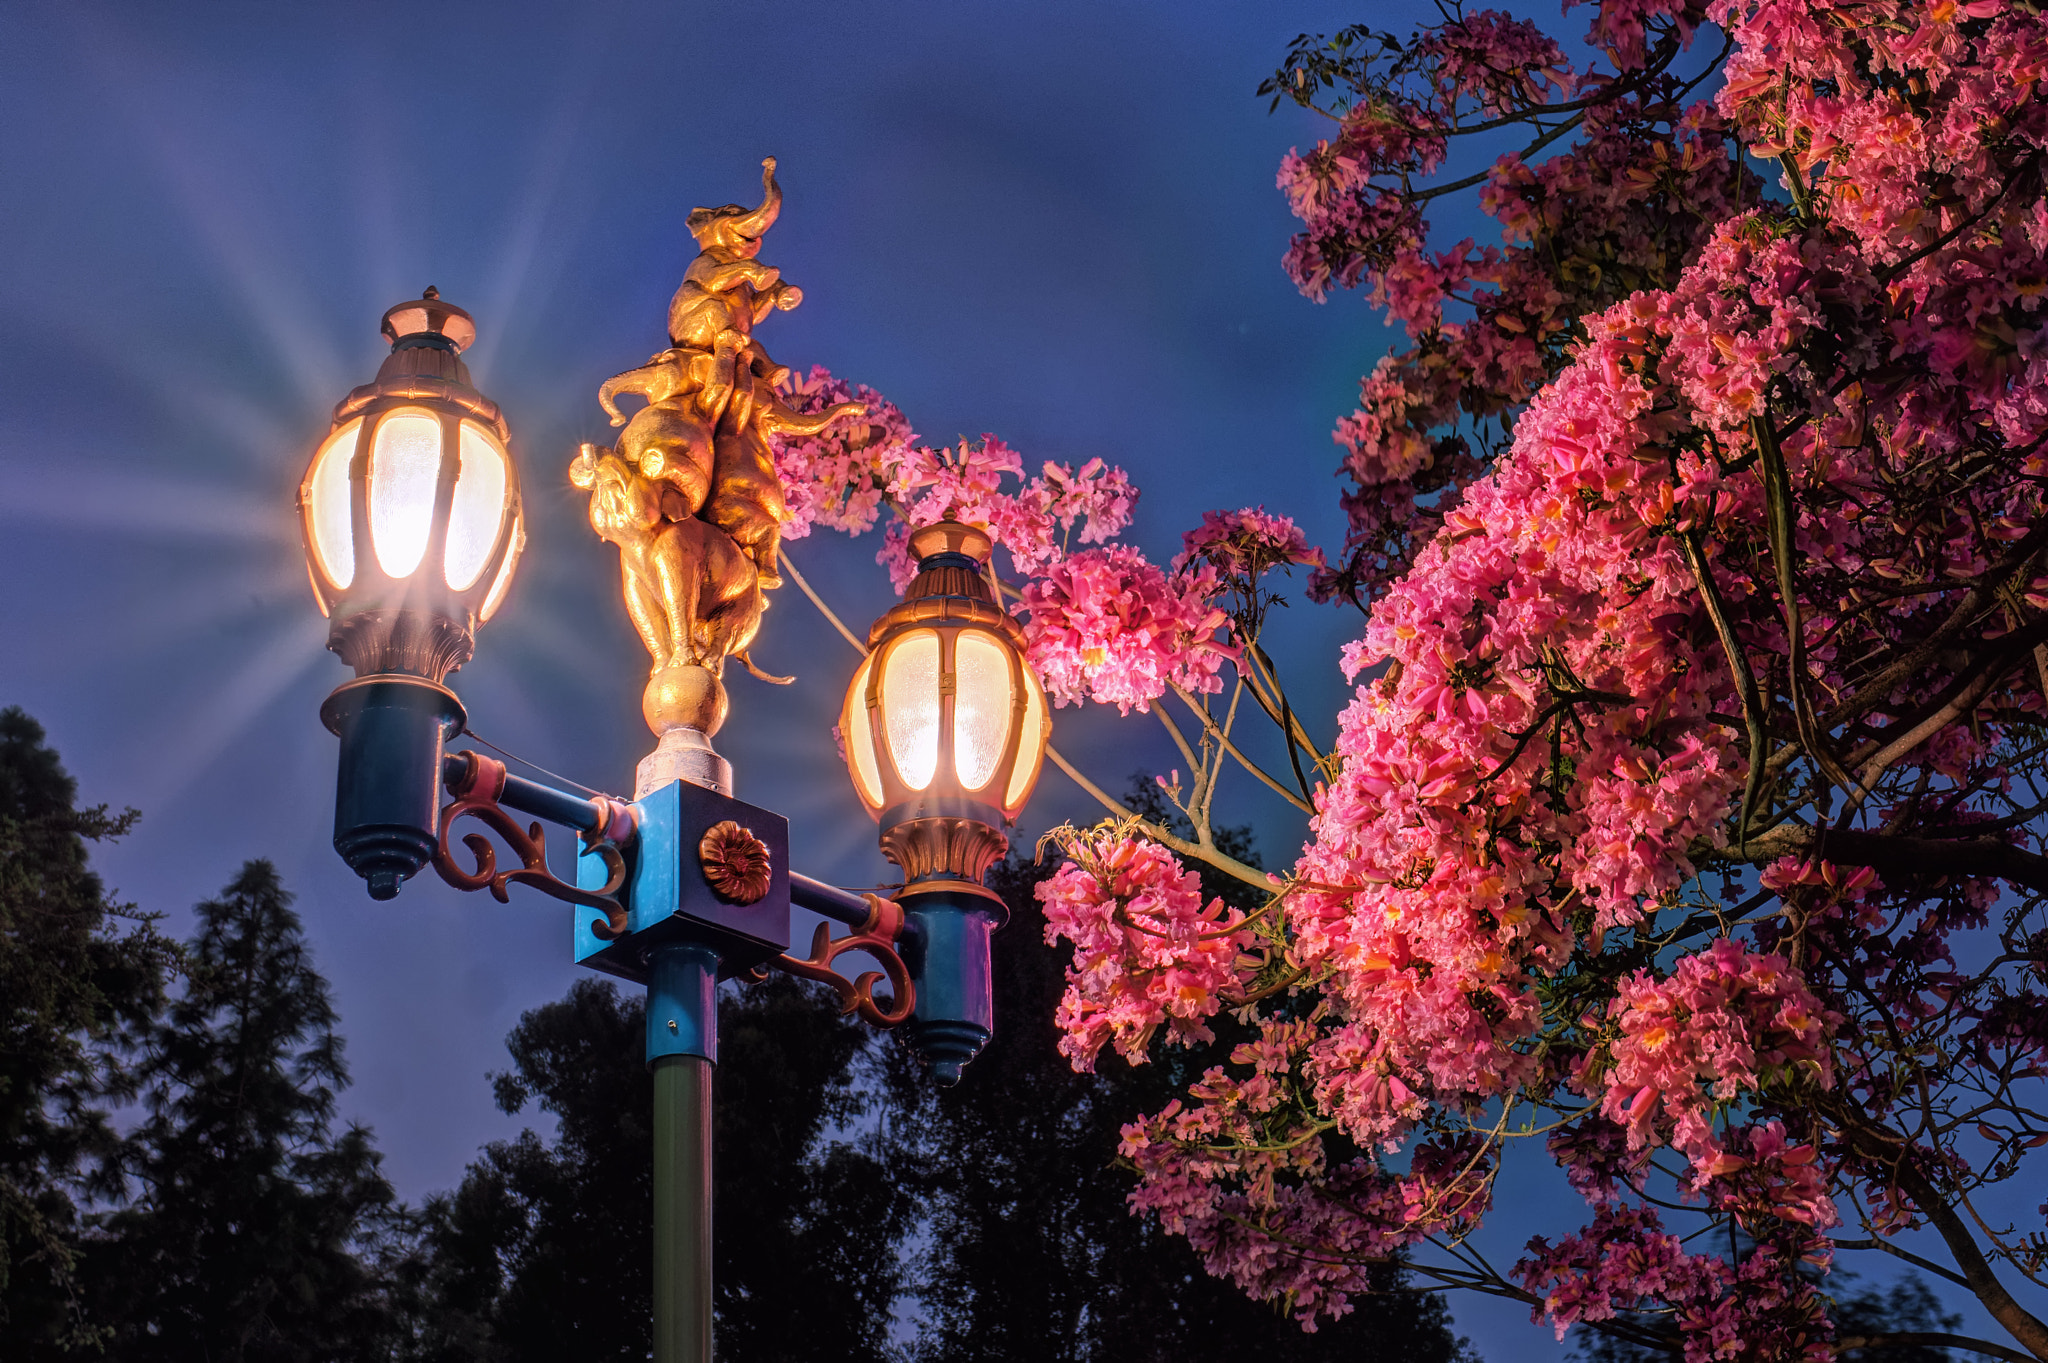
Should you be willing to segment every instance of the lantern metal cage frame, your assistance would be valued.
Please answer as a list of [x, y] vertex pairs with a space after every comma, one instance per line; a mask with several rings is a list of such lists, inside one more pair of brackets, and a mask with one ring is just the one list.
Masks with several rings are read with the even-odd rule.
[[[986, 894], [981, 876], [1008, 845], [1003, 832], [1027, 804], [1041, 773], [1052, 722], [1044, 690], [1024, 660], [1024, 637], [1019, 623], [1000, 607], [986, 577], [991, 539], [977, 527], [947, 520], [912, 532], [908, 547], [921, 569], [903, 598], [870, 628], [868, 655], [850, 683], [841, 711], [841, 733], [856, 794], [882, 828], [882, 851], [905, 872], [907, 890], [953, 886]], [[994, 743], [990, 730], [998, 720], [1002, 727]], [[1006, 695], [988, 695], [999, 682]]]
[[[362, 677], [384, 674], [416, 676], [438, 683], [472, 657], [475, 629], [496, 612], [507, 594], [525, 539], [523, 507], [507, 422], [497, 404], [476, 390], [461, 355], [477, 335], [470, 315], [429, 291], [384, 313], [381, 330], [394, 347], [372, 383], [355, 388], [337, 407], [299, 485], [298, 510], [312, 592], [330, 624], [329, 646]], [[416, 449], [422, 421], [433, 423], [432, 493], [421, 517], [419, 469], [412, 472], [411, 498], [383, 483], [401, 478], [409, 436]], [[346, 515], [339, 514], [345, 481]]]

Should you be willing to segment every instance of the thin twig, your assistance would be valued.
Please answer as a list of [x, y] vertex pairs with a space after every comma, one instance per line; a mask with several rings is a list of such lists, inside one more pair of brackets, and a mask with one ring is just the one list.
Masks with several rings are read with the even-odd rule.
[[1686, 558], [1700, 588], [1705, 605], [1737, 683], [1749, 740], [1748, 770], [1737, 829], [1737, 850], [1745, 848], [1764, 772], [1767, 737], [1763, 704], [1751, 665], [1737, 636], [1695, 530], [1677, 535]]
[[[1175, 693], [1203, 721], [1206, 731], [1243, 767], [1303, 813], [1315, 813], [1312, 805], [1290, 790], [1241, 753], [1214, 719], [1199, 707], [1188, 692], [1177, 683], [1170, 683]], [[1165, 721], [1164, 713], [1155, 701], [1154, 708]], [[1177, 740], [1178, 731], [1174, 730]]]

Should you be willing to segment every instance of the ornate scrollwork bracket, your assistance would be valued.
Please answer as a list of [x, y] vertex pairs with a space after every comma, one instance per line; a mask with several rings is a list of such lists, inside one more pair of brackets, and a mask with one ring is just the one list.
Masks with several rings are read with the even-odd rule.
[[[892, 1028], [909, 1019], [915, 1005], [915, 991], [907, 967], [894, 946], [904, 926], [904, 912], [897, 902], [868, 893], [869, 916], [856, 931], [835, 939], [830, 936], [830, 923], [818, 924], [808, 958], [781, 954], [764, 965], [830, 985], [840, 996], [842, 1015], [857, 1013], [864, 1021], [878, 1028]], [[852, 951], [865, 952], [882, 964], [884, 970], [864, 972], [851, 981], [831, 968], [836, 957]], [[893, 996], [886, 1010], [874, 1001], [873, 988], [886, 977]]]
[[[621, 803], [600, 795], [596, 826], [581, 834], [585, 850], [600, 857], [608, 874], [604, 885], [594, 892], [559, 880], [547, 866], [544, 826], [537, 820], [523, 829], [499, 804], [507, 778], [504, 763], [468, 752], [468, 769], [448, 787], [454, 799], [440, 811], [433, 866], [445, 882], [462, 892], [486, 889], [501, 903], [509, 902], [508, 885], [522, 884], [562, 901], [603, 910], [606, 920], [591, 927], [600, 939], [613, 940], [627, 931], [628, 912], [615, 896], [626, 880], [626, 867], [615, 841], [621, 827], [631, 832], [631, 812]], [[464, 816], [474, 817], [505, 841], [522, 863], [519, 869], [498, 871], [496, 850], [486, 837], [472, 831], [461, 838], [475, 860], [475, 870], [466, 872], [454, 859], [449, 838], [454, 822]]]

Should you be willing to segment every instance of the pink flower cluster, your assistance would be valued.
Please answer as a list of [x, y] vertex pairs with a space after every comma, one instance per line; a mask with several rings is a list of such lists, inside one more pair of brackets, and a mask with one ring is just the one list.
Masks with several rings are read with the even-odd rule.
[[1415, 46], [1433, 62], [1432, 76], [1438, 108], [1455, 109], [1460, 101], [1470, 96], [1487, 115], [1499, 116], [1519, 108], [1540, 107], [1553, 95], [1568, 99], [1576, 86], [1574, 74], [1559, 45], [1533, 23], [1490, 9], [1447, 22], [1429, 31]]
[[1533, 1238], [1516, 1270], [1527, 1290], [1543, 1298], [1531, 1317], [1551, 1320], [1560, 1339], [1575, 1322], [1611, 1320], [1625, 1312], [1671, 1310], [1675, 1315], [1686, 1363], [1741, 1359], [1755, 1363], [1824, 1363], [1836, 1356], [1823, 1303], [1810, 1281], [1794, 1272], [1798, 1255], [1776, 1244], [1762, 1245], [1737, 1267], [1717, 1257], [1688, 1254], [1678, 1237], [1665, 1231], [1654, 1209], [1600, 1206], [1591, 1225], [1553, 1245], [1544, 1237]]
[[[1605, 1051], [1597, 1085], [1584, 1073], [1580, 1084], [1600, 1098], [1603, 1115], [1627, 1130], [1630, 1149], [1669, 1142], [1688, 1156], [1698, 1187], [1772, 1158], [1785, 1163], [1781, 1127], [1774, 1138], [1752, 1132], [1756, 1146], [1749, 1156], [1734, 1155], [1713, 1128], [1714, 1114], [1724, 1106], [1775, 1082], [1781, 1089], [1807, 1083], [1820, 1090], [1833, 1086], [1834, 1068], [1828, 1041], [1841, 1016], [1826, 1009], [1781, 956], [1755, 953], [1733, 939], [1720, 938], [1704, 952], [1681, 959], [1670, 976], [1660, 979], [1644, 969], [1623, 981], [1606, 1014], [1618, 1034]], [[1803, 1177], [1787, 1183], [1786, 1214], [1810, 1224], [1833, 1224], [1833, 1206]]]
[[1419, 107], [1395, 104], [1360, 105], [1342, 124], [1336, 141], [1321, 141], [1306, 156], [1292, 149], [1283, 160], [1276, 182], [1306, 229], [1292, 240], [1282, 262], [1301, 292], [1321, 302], [1332, 285], [1350, 289], [1365, 280], [1378, 297], [1384, 286], [1379, 273], [1381, 263], [1398, 253], [1411, 255], [1420, 248], [1425, 226], [1418, 211], [1388, 185], [1374, 185], [1374, 176], [1428, 175], [1441, 164], [1445, 148], [1444, 137], [1430, 129], [1430, 115]]
[[[1140, 1171], [1141, 1183], [1130, 1199], [1134, 1211], [1156, 1217], [1163, 1230], [1185, 1236], [1213, 1275], [1228, 1278], [1254, 1298], [1284, 1300], [1304, 1329], [1349, 1312], [1351, 1295], [1371, 1289], [1372, 1266], [1435, 1234], [1468, 1231], [1491, 1205], [1493, 1152], [1475, 1137], [1443, 1138], [1416, 1147], [1406, 1174], [1391, 1174], [1361, 1159], [1329, 1169], [1320, 1131], [1298, 1119], [1298, 1053], [1305, 1025], [1268, 1024], [1260, 1041], [1236, 1048], [1232, 1064], [1253, 1067], [1249, 1078], [1235, 1079], [1213, 1068], [1190, 1091], [1193, 1107], [1174, 1099], [1162, 1112], [1123, 1127], [1120, 1154]], [[1283, 1246], [1325, 1246], [1329, 1251], [1302, 1257]]]
[[[1593, 1227], [1524, 1266], [1559, 1326], [1633, 1310], [1671, 1311], [1690, 1358], [1806, 1357], [1826, 1347], [1821, 1301], [1795, 1271], [1853, 1188], [1884, 1233], [1916, 1219], [1883, 1163], [1822, 1142], [1807, 1107], [1820, 1089], [1904, 1129], [1898, 1073], [1937, 1053], [1961, 1104], [2048, 1042], [2048, 1011], [2029, 965], [1974, 983], [1953, 938], [1992, 922], [1999, 880], [1886, 862], [1884, 873], [1804, 855], [1762, 869], [1785, 910], [1702, 947], [1701, 864], [1752, 860], [1758, 829], [1737, 830], [1749, 764], [1738, 662], [1758, 680], [1778, 760], [1750, 789], [1781, 837], [1825, 816], [1860, 838], [1928, 826], [1941, 847], [1996, 844], [2037, 819], [2011, 755], [2031, 753], [2043, 706], [2031, 652], [1985, 671], [1922, 645], [1952, 620], [1973, 619], [1963, 656], [2010, 630], [2034, 629], [2048, 596], [2028, 558], [2048, 513], [2048, 213], [2033, 177], [2048, 154], [2048, 32], [2023, 5], [1759, 0], [1714, 7], [1737, 44], [1719, 111], [1630, 99], [1589, 110], [1580, 144], [1538, 166], [1504, 159], [1484, 193], [1509, 245], [1424, 254], [1422, 226], [1393, 186], [1436, 165], [1455, 120], [1427, 99], [1361, 98], [1334, 140], [1284, 163], [1282, 183], [1305, 226], [1288, 266], [1306, 293], [1362, 282], [1417, 340], [1370, 375], [1350, 436], [1353, 585], [1367, 549], [1384, 569], [1366, 633], [1344, 656], [1357, 684], [1304, 854], [1285, 886], [1284, 963], [1318, 1000], [1312, 1025], [1254, 1019], [1263, 1040], [1130, 1137], [1145, 1182], [1137, 1198], [1251, 1291], [1339, 1312], [1360, 1259], [1402, 1244], [1423, 1215], [1381, 1163], [1325, 1164], [1325, 1132], [1392, 1157], [1419, 1133], [1529, 1093], [1573, 1114], [1552, 1150], [1599, 1209]], [[1688, 1253], [1635, 1200], [1653, 1147], [1669, 1142], [1690, 1160], [1686, 1190], [1763, 1242], [1738, 1264]], [[1649, 35], [1688, 36], [1707, 7], [1675, 0], [1614, 0], [1599, 7], [1593, 37], [1624, 69], [1649, 59]], [[1731, 133], [1796, 165], [1796, 205], [1764, 200], [1728, 154]], [[1502, 83], [1443, 59], [1442, 86], [1507, 107], [1547, 95], [1541, 82]], [[1524, 403], [1505, 453], [1475, 458], [1467, 431]], [[2021, 1136], [1980, 1130], [2016, 1169]], [[1950, 1177], [1979, 1177], [1976, 1163], [1949, 1149]], [[1446, 321], [1446, 302], [1471, 295], [1471, 320]], [[1823, 756], [1856, 773], [1847, 784], [1820, 771]]]
[[1702, 0], [1566, 0], [1565, 9], [1594, 2], [1595, 15], [1584, 41], [1605, 51], [1618, 70], [1627, 71], [1642, 67], [1647, 57], [1649, 24], [1652, 19], [1667, 18], [1673, 21], [1676, 34], [1687, 43], [1710, 7]]
[[1125, 472], [1094, 458], [1077, 467], [1047, 461], [1036, 476], [1026, 477], [1021, 456], [993, 434], [946, 449], [921, 445], [900, 411], [879, 395], [817, 369], [784, 385], [788, 406], [807, 415], [853, 399], [867, 405], [865, 419], [840, 423], [818, 436], [777, 438], [773, 452], [791, 513], [784, 534], [800, 539], [816, 524], [857, 534], [872, 528], [884, 509], [895, 511], [876, 557], [901, 593], [917, 573], [907, 549], [912, 528], [950, 517], [985, 528], [1019, 577], [1031, 663], [1058, 704], [1115, 703], [1124, 713], [1147, 707], [1174, 684], [1202, 694], [1221, 690], [1221, 665], [1235, 655], [1218, 598], [1229, 583], [1244, 589], [1269, 567], [1322, 562], [1291, 520], [1256, 509], [1208, 515], [1169, 575], [1150, 563], [1137, 548], [1112, 542], [1130, 524], [1138, 494]]
[[1077, 469], [1048, 461], [1037, 476], [1026, 477], [1021, 456], [994, 435], [946, 449], [921, 445], [898, 408], [868, 388], [856, 388], [816, 367], [807, 376], [785, 382], [787, 405], [801, 413], [814, 413], [842, 401], [859, 400], [868, 407], [866, 418], [838, 423], [817, 437], [779, 436], [772, 450], [790, 509], [784, 536], [801, 539], [815, 523], [857, 535], [871, 528], [885, 506], [899, 513], [878, 556], [900, 592], [916, 572], [904, 549], [908, 528], [950, 517], [983, 527], [1007, 551], [1018, 575], [1034, 575], [1062, 557], [1073, 537], [1085, 544], [1106, 542], [1128, 526], [1138, 494], [1125, 472], [1094, 458]]
[[[1469, 241], [1431, 258], [1418, 247], [1388, 248], [1379, 284], [1390, 318], [1404, 322], [1418, 347], [1381, 360], [1361, 384], [1358, 410], [1338, 422], [1334, 439], [1348, 451], [1343, 471], [1355, 483], [1343, 501], [1350, 521], [1348, 564], [1323, 576], [1325, 592], [1368, 591], [1405, 567], [1482, 467], [1459, 423], [1483, 421], [1524, 402], [1568, 360], [1566, 340], [1576, 317], [1623, 297], [1633, 283], [1669, 283], [1678, 267], [1754, 183], [1731, 163], [1720, 119], [1702, 105], [1647, 138], [1645, 107], [1627, 99], [1587, 110], [1582, 141], [1532, 167], [1513, 154], [1500, 158], [1479, 195], [1482, 208], [1501, 222], [1506, 247], [1475, 249]], [[1459, 299], [1470, 303], [1470, 320], [1445, 322], [1444, 306]], [[1426, 508], [1416, 498], [1444, 489]]]
[[814, 367], [807, 376], [792, 375], [783, 383], [782, 400], [798, 414], [811, 415], [848, 400], [864, 403], [867, 414], [858, 420], [840, 421], [817, 436], [778, 435], [770, 444], [789, 514], [781, 532], [786, 539], [807, 538], [814, 524], [856, 535], [872, 528], [889, 493], [896, 465], [917, 440], [903, 412], [876, 391], [837, 379], [822, 367]]
[[1308, 544], [1306, 537], [1291, 518], [1268, 514], [1263, 506], [1230, 512], [1206, 511], [1201, 528], [1183, 533], [1183, 550], [1173, 561], [1173, 570], [1180, 573], [1191, 561], [1205, 561], [1230, 576], [1254, 580], [1269, 568], [1294, 565], [1323, 566], [1323, 551]]
[[[2048, 34], [2033, 7], [2004, 0], [1824, 5], [1786, 0], [1715, 0], [1712, 17], [1741, 34], [1717, 100], [1723, 111], [1746, 126], [1752, 148], [1760, 155], [1788, 154], [1827, 202], [1830, 224], [1853, 235], [1866, 258], [1889, 263], [1924, 248], [2007, 192], [2011, 152], [2048, 138], [2041, 101], [2020, 94], [2048, 73]], [[1960, 201], [1931, 210], [1927, 188], [1947, 185]], [[1960, 264], [1973, 275], [1990, 263], [1966, 251]]]
[[[1694, 584], [1676, 546], [1651, 534], [1670, 501], [1668, 474], [1636, 456], [1655, 434], [1648, 390], [1631, 380], [1615, 387], [1598, 361], [1569, 372], [1524, 416], [1515, 452], [1492, 479], [1476, 484], [1407, 578], [1387, 592], [1345, 663], [1353, 672], [1384, 659], [1390, 670], [1362, 686], [1340, 720], [1341, 775], [1321, 794], [1290, 915], [1301, 961], [1333, 965], [1347, 1020], [1330, 1034], [1333, 1047], [1356, 1030], [1411, 1088], [1444, 1096], [1500, 1094], [1528, 1074], [1518, 1045], [1539, 1023], [1535, 984], [1564, 963], [1577, 937], [1568, 915], [1577, 904], [1594, 936], [1642, 917], [1645, 903], [1691, 876], [1691, 843], [1715, 836], [1741, 770], [1722, 730], [1705, 719], [1728, 684], [1725, 673], [1677, 642], [1697, 608]], [[1358, 1102], [1335, 1080], [1356, 1064], [1332, 1062], [1332, 1109], [1362, 1141], [1399, 1135], [1379, 1104]], [[1552, 758], [1561, 742], [1575, 754], [1568, 776]]]
[[1107, 835], [1072, 837], [1063, 846], [1071, 860], [1036, 892], [1045, 909], [1047, 942], [1067, 938], [1076, 951], [1056, 1021], [1063, 1033], [1059, 1048], [1080, 1069], [1091, 1070], [1103, 1045], [1111, 1044], [1132, 1063], [1142, 1063], [1155, 1032], [1164, 1024], [1171, 1041], [1184, 1045], [1214, 1039], [1206, 1021], [1223, 1006], [1220, 992], [1233, 978], [1232, 963], [1249, 941], [1240, 916], [1218, 900], [1203, 901], [1198, 878], [1168, 850], [1143, 839]]
[[1227, 616], [1211, 602], [1219, 587], [1216, 569], [1204, 563], [1169, 575], [1147, 561], [1138, 549], [1122, 545], [1076, 552], [1057, 561], [1023, 590], [1027, 659], [1057, 705], [1078, 704], [1087, 699], [1118, 706], [1123, 713], [1148, 707], [1173, 683], [1197, 693], [1221, 690], [1220, 665], [1235, 653], [1227, 641]]

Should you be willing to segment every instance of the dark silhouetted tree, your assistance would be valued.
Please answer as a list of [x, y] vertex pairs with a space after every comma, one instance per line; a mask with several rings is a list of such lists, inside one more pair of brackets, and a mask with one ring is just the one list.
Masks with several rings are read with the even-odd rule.
[[[1291, 1319], [1204, 1272], [1189, 1246], [1131, 1215], [1126, 1200], [1134, 1179], [1116, 1164], [1120, 1125], [1159, 1108], [1215, 1059], [1207, 1050], [1169, 1052], [1165, 1062], [1138, 1068], [1107, 1058], [1095, 1074], [1076, 1073], [1059, 1053], [1053, 1020], [1072, 947], [1045, 945], [1043, 913], [1032, 891], [1055, 870], [1011, 857], [994, 867], [989, 882], [1010, 907], [1011, 920], [995, 939], [995, 1036], [955, 1090], [936, 1090], [900, 1046], [890, 1064], [888, 1124], [895, 1167], [914, 1171], [926, 1219], [914, 1276], [920, 1326], [913, 1355], [921, 1363], [1096, 1363], [1256, 1357], [1264, 1363], [1440, 1363], [1473, 1357], [1454, 1334], [1441, 1296], [1411, 1291], [1397, 1266], [1385, 1270], [1382, 1294], [1358, 1301], [1356, 1312], [1309, 1335]], [[1167, 826], [1176, 816], [1147, 777], [1136, 782], [1127, 804]], [[1249, 889], [1197, 865], [1206, 893], [1236, 901]], [[1227, 855], [1252, 861], [1249, 832], [1219, 829], [1216, 843]], [[1229, 1048], [1228, 1017], [1218, 1019], [1219, 1048]]]
[[[559, 1121], [552, 1143], [532, 1131], [487, 1147], [457, 1190], [427, 1205], [422, 1247], [410, 1271], [415, 1315], [413, 1356], [436, 1363], [518, 1363], [574, 1357], [587, 1363], [644, 1358], [649, 1347], [651, 1084], [644, 1064], [643, 1001], [602, 980], [585, 979], [563, 1000], [529, 1011], [508, 1039], [515, 1069], [494, 1077], [499, 1105], [512, 1114], [532, 1101]], [[868, 1102], [856, 1080], [871, 1040], [820, 992], [780, 975], [728, 990], [721, 999], [720, 1065], [716, 1076], [714, 1217], [717, 1351], [722, 1363], [792, 1363], [887, 1356], [892, 1304], [898, 1295], [895, 1247], [910, 1217], [907, 1202], [856, 1128]]]
[[[1958, 1332], [1964, 1321], [1960, 1315], [1943, 1311], [1939, 1300], [1919, 1276], [1910, 1272], [1884, 1287], [1862, 1286], [1850, 1291], [1855, 1275], [1839, 1271], [1822, 1281], [1832, 1299], [1829, 1312], [1838, 1342], [1882, 1334], [1894, 1342], [1858, 1348], [1853, 1356], [1857, 1363], [1954, 1363], [1958, 1356], [1942, 1345], [1940, 1337]], [[1581, 1363], [1663, 1363], [1680, 1358], [1683, 1344], [1675, 1338], [1662, 1350], [1602, 1335], [1585, 1335], [1572, 1355]], [[1665, 1323], [1650, 1317], [1633, 1317], [1651, 1329], [1667, 1330]], [[1963, 1356], [1975, 1359], [1982, 1356], [1970, 1351]]]
[[123, 1154], [132, 1200], [108, 1217], [88, 1264], [96, 1304], [113, 1328], [107, 1358], [166, 1363], [317, 1363], [378, 1357], [389, 1329], [386, 1295], [364, 1252], [380, 1232], [393, 1198], [368, 1131], [358, 1125], [334, 1133], [335, 1094], [348, 1083], [327, 984], [313, 967], [290, 899], [269, 862], [251, 860], [218, 899], [198, 905], [199, 931], [187, 948], [187, 983], [149, 1033], [141, 1070], [148, 1110]]
[[643, 1062], [642, 1004], [622, 997], [610, 983], [590, 978], [577, 981], [565, 999], [528, 1011], [507, 1039], [514, 1070], [493, 1076], [496, 1099], [504, 1112], [518, 1113], [531, 1101], [558, 1120], [553, 1142], [528, 1129], [516, 1139], [490, 1143], [454, 1192], [430, 1199], [423, 1211], [423, 1243], [417, 1264], [415, 1357], [445, 1363], [573, 1358], [596, 1361], [645, 1357], [649, 1347], [651, 1092]]
[[76, 787], [35, 721], [16, 708], [0, 709], [0, 1357], [25, 1363], [89, 1345], [99, 1336], [78, 1292], [79, 1179], [116, 1146], [103, 1107], [130, 1092], [117, 1043], [161, 1007], [164, 969], [172, 951], [143, 914], [111, 900], [88, 864], [88, 844], [120, 836], [133, 824], [135, 812], [111, 815], [105, 806], [76, 808]]

